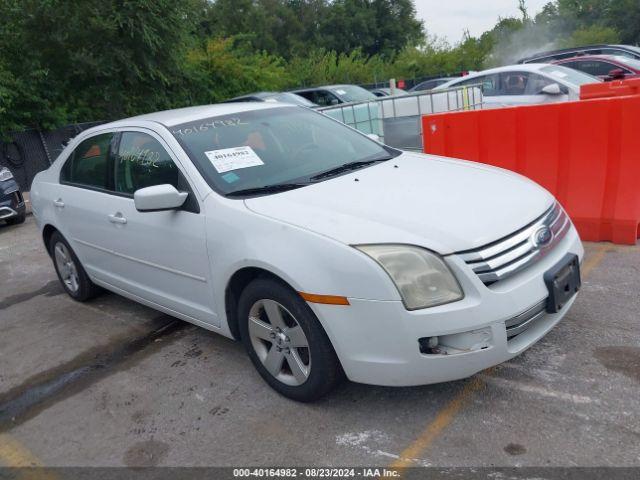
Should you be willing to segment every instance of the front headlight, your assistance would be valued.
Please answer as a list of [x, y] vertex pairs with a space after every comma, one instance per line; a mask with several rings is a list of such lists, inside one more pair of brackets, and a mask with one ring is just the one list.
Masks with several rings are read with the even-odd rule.
[[1, 167], [3, 168], [0, 168], [0, 181], [4, 181], [9, 180], [13, 178], [13, 176], [11, 172], [8, 168], [5, 167]]
[[449, 268], [439, 256], [425, 249], [413, 246], [403, 245], [383, 244], [385, 245], [362, 245], [354, 247], [372, 258], [388, 273], [398, 290], [407, 309], [412, 310], [436, 306], [460, 300], [465, 297], [457, 280]]

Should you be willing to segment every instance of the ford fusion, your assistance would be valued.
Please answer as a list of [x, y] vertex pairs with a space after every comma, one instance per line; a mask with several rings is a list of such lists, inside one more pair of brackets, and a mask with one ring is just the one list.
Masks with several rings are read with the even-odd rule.
[[301, 107], [252, 103], [237, 103], [160, 112], [114, 122], [85, 131], [73, 140], [49, 169], [36, 175], [31, 190], [34, 214], [57, 273], [67, 293], [75, 300], [87, 301], [104, 288], [171, 315], [241, 341], [261, 377], [278, 392], [296, 400], [311, 401], [329, 392], [344, 376], [355, 382], [391, 386], [421, 385], [464, 378], [520, 354], [551, 330], [568, 311], [580, 287], [581, 241], [565, 211], [546, 190], [517, 174], [485, 165], [395, 150], [319, 113]]

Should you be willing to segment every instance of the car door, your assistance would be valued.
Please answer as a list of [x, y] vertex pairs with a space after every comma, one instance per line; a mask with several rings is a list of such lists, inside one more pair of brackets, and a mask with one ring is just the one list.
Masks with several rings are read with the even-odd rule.
[[[113, 157], [112, 170], [114, 191], [111, 200], [103, 206], [102, 217], [110, 228], [106, 244], [112, 255], [112, 267], [108, 273], [108, 280], [111, 285], [158, 305], [209, 324], [217, 324], [213, 306], [213, 292], [205, 234], [205, 216], [187, 178], [170, 149], [157, 133], [143, 129], [132, 129], [120, 132]], [[180, 191], [188, 192], [189, 196], [182, 208], [167, 211], [140, 212], [135, 208], [134, 194], [137, 189], [169, 183]]]
[[69, 156], [62, 167], [58, 186], [52, 198], [56, 225], [71, 245], [88, 274], [94, 279], [103, 280], [111, 266], [112, 256], [108, 253], [107, 238], [111, 231], [111, 226], [107, 221], [103, 212], [112, 197], [109, 191], [110, 173], [110, 158], [115, 138], [115, 132], [103, 132], [92, 136], [82, 141]]

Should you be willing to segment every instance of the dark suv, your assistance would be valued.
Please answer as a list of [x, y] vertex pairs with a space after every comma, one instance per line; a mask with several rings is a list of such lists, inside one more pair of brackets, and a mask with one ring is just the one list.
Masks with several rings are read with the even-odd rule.
[[26, 210], [24, 199], [18, 185], [9, 169], [5, 167], [0, 167], [0, 220], [4, 220], [8, 224], [13, 225], [25, 222]]

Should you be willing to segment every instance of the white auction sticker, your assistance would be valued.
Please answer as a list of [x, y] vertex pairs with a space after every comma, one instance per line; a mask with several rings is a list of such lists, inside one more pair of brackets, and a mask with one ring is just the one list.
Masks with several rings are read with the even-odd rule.
[[210, 151], [206, 151], [205, 153], [218, 173], [223, 173], [231, 171], [265, 164], [250, 146], [237, 147]]

